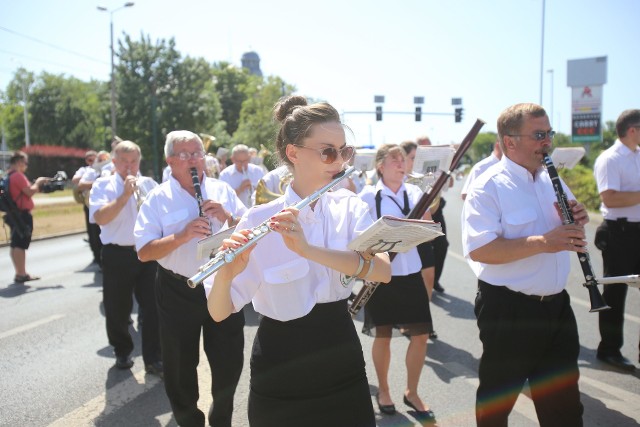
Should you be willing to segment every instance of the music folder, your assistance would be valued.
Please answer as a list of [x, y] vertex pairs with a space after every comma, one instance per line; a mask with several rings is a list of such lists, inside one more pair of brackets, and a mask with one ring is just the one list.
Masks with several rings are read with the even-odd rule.
[[224, 239], [229, 238], [235, 229], [235, 225], [234, 227], [225, 228], [210, 236], [202, 239], [197, 242], [197, 259], [206, 258], [212, 258], [221, 246]]
[[375, 222], [362, 233], [348, 244], [349, 249], [362, 252], [367, 251], [374, 253], [381, 252], [406, 252], [411, 249], [422, 243], [430, 241], [440, 236], [444, 235], [440, 224], [432, 221], [415, 219], [400, 218], [392, 216], [384, 215]]

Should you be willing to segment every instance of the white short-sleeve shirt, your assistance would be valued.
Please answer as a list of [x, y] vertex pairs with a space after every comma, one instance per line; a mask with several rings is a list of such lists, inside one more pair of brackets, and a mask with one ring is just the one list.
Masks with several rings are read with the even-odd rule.
[[[513, 239], [536, 235], [542, 235], [561, 225], [562, 221], [554, 205], [557, 200], [554, 188], [547, 172], [542, 166], [537, 170], [535, 180], [526, 169], [503, 156], [499, 163], [489, 169], [472, 184], [463, 206], [462, 217], [462, 233], [463, 253], [472, 269], [479, 279], [496, 286], [505, 286], [512, 290], [531, 295], [553, 295], [564, 289], [570, 268], [570, 251], [539, 254], [509, 263], [499, 264], [486, 264], [472, 261], [469, 257], [469, 253], [493, 241], [497, 238]], [[561, 183], [570, 201], [575, 198], [564, 183]]]
[[[156, 190], [149, 194], [137, 215], [134, 231], [136, 250], [140, 249], [153, 240], [159, 239], [182, 231], [188, 223], [199, 216], [198, 201], [184, 189], [174, 177], [170, 176], [168, 180], [160, 185]], [[161, 266], [185, 277], [190, 277], [195, 274], [200, 266], [206, 263], [209, 259], [205, 257], [197, 258], [197, 242], [200, 238], [194, 238], [158, 261]], [[214, 178], [205, 177], [201, 184], [202, 196], [204, 200], [212, 200], [220, 203], [235, 216], [242, 216], [246, 209], [233, 190], [229, 185]], [[218, 231], [226, 224], [211, 218], [212, 234]]]
[[256, 165], [249, 163], [247, 165], [247, 169], [245, 173], [238, 171], [235, 165], [232, 165], [224, 169], [220, 174], [219, 179], [229, 184], [235, 191], [245, 179], [249, 179], [253, 190], [246, 189], [238, 195], [240, 199], [247, 208], [252, 206], [251, 196], [257, 185], [259, 180], [265, 175], [263, 169]]
[[[100, 238], [103, 244], [115, 244], [123, 246], [134, 246], [134, 240], [133, 232], [137, 214], [137, 202], [134, 194], [128, 200], [126, 204], [114, 219], [108, 223], [101, 226]], [[95, 221], [95, 213], [101, 208], [119, 197], [124, 191], [124, 179], [117, 173], [109, 176], [98, 178], [94, 183], [90, 192], [90, 199], [89, 216], [91, 221]], [[147, 194], [153, 190], [158, 184], [151, 178], [138, 175], [137, 184], [142, 194]]]
[[[640, 149], [632, 151], [619, 140], [616, 140], [613, 146], [601, 153], [596, 160], [594, 167], [594, 174], [597, 184], [599, 193], [609, 190], [613, 190], [621, 192], [636, 192], [640, 191]], [[633, 206], [610, 208], [602, 203], [600, 209], [604, 219], [615, 220], [626, 217], [629, 222], [640, 222], [640, 203]]]
[[[273, 319], [286, 321], [302, 317], [309, 313], [316, 304], [346, 299], [350, 295], [354, 282], [348, 282], [343, 274], [330, 268], [303, 258], [288, 249], [279, 233], [270, 232], [258, 242], [251, 253], [247, 268], [232, 280], [231, 296], [236, 312], [251, 300], [256, 311]], [[348, 243], [360, 234], [374, 222], [368, 212], [368, 207], [353, 193], [345, 189], [326, 193], [318, 200], [313, 211], [309, 206], [300, 210], [298, 220], [309, 244], [346, 252]], [[238, 225], [237, 229], [252, 228], [259, 225], [287, 206], [293, 206], [302, 199], [289, 186], [282, 197], [266, 204], [252, 207]], [[216, 274], [205, 281], [205, 287], [208, 295]]]

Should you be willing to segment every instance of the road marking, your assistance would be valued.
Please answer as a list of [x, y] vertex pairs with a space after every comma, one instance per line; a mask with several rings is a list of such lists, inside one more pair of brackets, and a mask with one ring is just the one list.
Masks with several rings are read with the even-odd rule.
[[617, 411], [626, 416], [636, 420], [640, 420], [640, 397], [636, 394], [589, 377], [581, 375], [580, 379], [580, 383], [589, 385], [612, 396], [610, 397], [599, 397], [596, 399], [604, 404], [609, 409]]
[[70, 425], [91, 425], [91, 422], [99, 417], [108, 415], [133, 400], [140, 395], [156, 386], [161, 381], [157, 376], [146, 375], [145, 369], [141, 369], [132, 376], [112, 387], [108, 390], [109, 398], [106, 398], [107, 392], [103, 393], [49, 425], [49, 427], [66, 427]]
[[[589, 301], [573, 296], [570, 296], [572, 304], [576, 304], [589, 309], [591, 305]], [[457, 259], [458, 260], [467, 264], [466, 258], [460, 254], [459, 254], [450, 250], [447, 253], [447, 255]], [[636, 324], [640, 324], [640, 317], [631, 314], [625, 313], [625, 320], [636, 323]]]
[[28, 324], [20, 326], [4, 332], [0, 334], [0, 340], [16, 334], [32, 329], [45, 324], [65, 317], [65, 314], [56, 314]]

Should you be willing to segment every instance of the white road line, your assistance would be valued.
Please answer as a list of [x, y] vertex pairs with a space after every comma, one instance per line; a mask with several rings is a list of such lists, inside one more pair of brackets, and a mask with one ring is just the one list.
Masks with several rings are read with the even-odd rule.
[[[571, 296], [571, 300], [572, 304], [576, 304], [589, 309], [591, 305], [589, 301], [573, 296]], [[460, 254], [459, 254], [450, 250], [447, 252], [447, 256], [450, 256], [458, 260], [467, 264], [467, 260]], [[636, 324], [640, 324], [640, 317], [631, 314], [625, 313], [625, 320], [636, 323]]]
[[20, 326], [4, 332], [0, 334], [0, 340], [16, 334], [32, 329], [45, 324], [65, 317], [65, 314], [56, 314], [46, 318]]

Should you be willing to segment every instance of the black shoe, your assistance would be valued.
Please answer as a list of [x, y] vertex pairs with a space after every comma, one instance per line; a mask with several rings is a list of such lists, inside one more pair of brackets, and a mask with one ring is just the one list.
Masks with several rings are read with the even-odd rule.
[[376, 401], [378, 405], [380, 412], [389, 415], [393, 415], [396, 413], [396, 409], [394, 404], [388, 405], [381, 405], [379, 401], [379, 396], [380, 395], [376, 394]]
[[622, 370], [627, 371], [635, 371], [635, 366], [631, 361], [621, 355], [615, 355], [605, 356], [597, 355], [597, 359], [607, 364]]
[[145, 371], [146, 373], [159, 376], [162, 379], [164, 374], [163, 369], [163, 365], [161, 361], [157, 361], [152, 363], [145, 366]]
[[438, 292], [443, 293], [445, 292], [445, 289], [441, 286], [439, 282], [436, 282], [433, 289]]
[[134, 363], [130, 356], [116, 356], [116, 361], [115, 366], [119, 369], [129, 369], [132, 367]]
[[435, 415], [432, 410], [421, 411], [416, 408], [407, 398], [405, 395], [403, 398], [404, 403], [408, 406], [412, 408], [417, 414], [417, 416], [426, 421], [435, 420]]
[[429, 333], [429, 338], [433, 340], [434, 340], [438, 339], [438, 335], [435, 330]]

